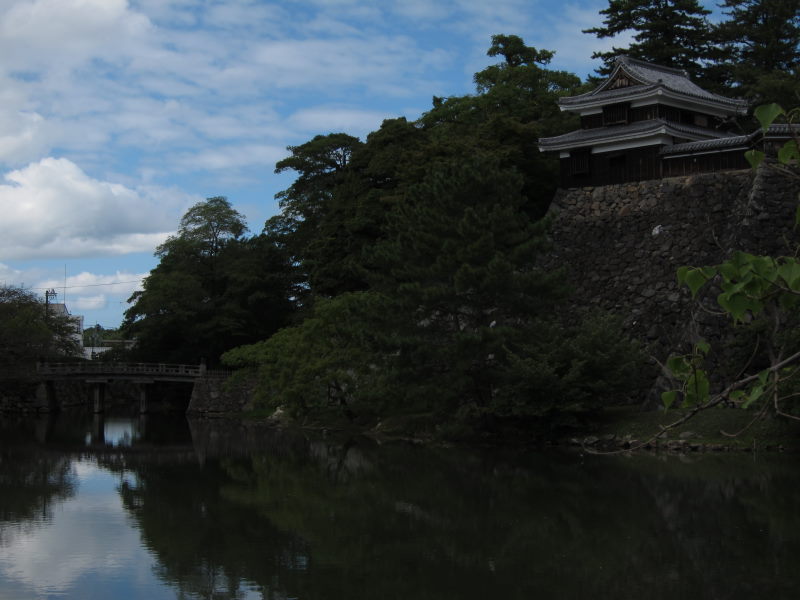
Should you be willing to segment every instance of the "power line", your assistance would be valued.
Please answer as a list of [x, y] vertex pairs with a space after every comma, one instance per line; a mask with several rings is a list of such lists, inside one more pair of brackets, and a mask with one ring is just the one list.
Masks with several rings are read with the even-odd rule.
[[[130, 283], [141, 283], [141, 279], [136, 280], [122, 281], [110, 283], [86, 284], [82, 285], [58, 286], [63, 289], [69, 289], [89, 287], [95, 287], [117, 285], [125, 284]], [[32, 287], [26, 289], [37, 290], [46, 290], [51, 288], [52, 286], [46, 287]]]

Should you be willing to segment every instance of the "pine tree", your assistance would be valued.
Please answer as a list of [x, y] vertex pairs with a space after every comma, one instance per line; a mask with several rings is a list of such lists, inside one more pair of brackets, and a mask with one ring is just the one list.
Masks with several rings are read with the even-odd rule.
[[546, 246], [543, 221], [533, 222], [524, 212], [525, 200], [519, 175], [484, 156], [471, 161], [436, 165], [424, 181], [408, 190], [405, 202], [397, 206], [392, 219], [389, 239], [377, 249], [385, 264], [384, 273], [377, 273], [374, 288], [395, 301], [394, 338], [397, 344], [397, 366], [414, 397], [432, 397], [438, 409], [453, 409], [466, 403], [485, 408], [493, 403], [508, 349], [530, 334], [530, 325], [550, 306], [561, 289], [560, 275], [537, 268], [537, 257]]
[[800, 72], [797, 65], [800, 60], [800, 0], [724, 0], [721, 6], [727, 19], [717, 26], [714, 33], [717, 47], [713, 57], [717, 64], [712, 66], [710, 70], [719, 85], [734, 89], [741, 95], [757, 103], [774, 102], [788, 106], [797, 104], [797, 90], [800, 83]]
[[582, 32], [594, 34], [599, 38], [610, 38], [626, 32], [633, 32], [635, 41], [626, 48], [613, 47], [611, 52], [595, 52], [591, 58], [601, 58], [605, 65], [596, 71], [602, 75], [608, 75], [613, 67], [613, 58], [622, 54], [664, 66], [683, 69], [695, 77], [702, 72], [701, 61], [708, 56], [710, 27], [706, 17], [711, 12], [701, 7], [697, 0], [609, 0], [609, 6], [600, 12], [604, 17], [603, 26], [587, 29]]

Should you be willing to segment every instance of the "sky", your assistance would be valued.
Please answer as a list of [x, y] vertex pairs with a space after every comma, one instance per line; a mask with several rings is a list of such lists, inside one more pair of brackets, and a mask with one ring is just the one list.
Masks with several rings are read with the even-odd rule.
[[292, 183], [291, 173], [274, 174], [275, 163], [288, 155], [287, 146], [301, 144], [317, 135], [341, 131], [363, 138], [385, 119], [404, 116], [413, 121], [430, 108], [432, 97], [473, 93], [472, 74], [497, 60], [486, 56], [493, 34], [518, 34], [528, 45], [557, 51], [551, 67], [586, 76], [598, 65], [588, 57], [620, 40], [599, 40], [580, 31], [600, 24], [605, 0], [0, 0], [0, 223], [0, 285], [21, 285], [41, 295], [53, 287], [72, 314], [84, 316], [86, 326], [118, 327], [130, 295], [158, 262], [152, 252], [174, 231], [187, 208], [208, 197], [225, 196], [245, 216], [252, 234], [260, 233], [265, 220], [279, 211], [274, 196]]

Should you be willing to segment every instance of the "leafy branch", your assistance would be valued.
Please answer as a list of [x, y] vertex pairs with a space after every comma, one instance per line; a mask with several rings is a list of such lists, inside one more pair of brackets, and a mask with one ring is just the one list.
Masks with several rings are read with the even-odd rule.
[[[767, 414], [766, 407], [771, 405], [776, 414], [794, 419], [800, 419], [781, 408], [783, 401], [798, 397], [797, 393], [781, 394], [782, 385], [797, 373], [796, 365], [800, 362], [800, 351], [784, 358], [782, 345], [777, 341], [790, 316], [796, 314], [800, 297], [800, 260], [795, 256], [760, 256], [737, 251], [726, 261], [718, 265], [698, 267], [682, 266], [677, 271], [678, 282], [688, 287], [694, 299], [705, 286], [712, 282], [718, 286], [717, 304], [737, 324], [751, 324], [758, 316], [767, 316], [772, 324], [767, 350], [770, 365], [756, 373], [739, 378], [718, 394], [711, 394], [708, 374], [703, 365], [711, 347], [705, 341], [698, 342], [689, 354], [672, 356], [667, 360], [666, 370], [677, 384], [675, 388], [662, 394], [663, 405], [667, 410], [681, 398], [681, 407], [692, 409], [677, 421], [665, 427], [655, 437], [683, 423], [699, 412], [725, 402], [746, 409], [760, 402], [764, 403], [756, 418]], [[787, 112], [776, 104], [757, 107], [755, 114], [765, 134], [779, 117], [789, 124], [790, 139], [777, 151], [777, 169], [794, 178], [800, 178], [794, 167], [800, 159], [797, 128], [791, 125], [800, 118], [800, 107]], [[745, 156], [754, 169], [765, 160], [765, 152], [751, 149]], [[795, 216], [795, 224], [800, 226], [800, 204]]]

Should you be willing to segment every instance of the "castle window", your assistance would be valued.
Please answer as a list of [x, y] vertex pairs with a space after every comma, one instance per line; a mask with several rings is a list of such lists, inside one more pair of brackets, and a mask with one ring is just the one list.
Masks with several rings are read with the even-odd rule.
[[573, 151], [569, 158], [568, 175], [587, 175], [590, 171], [590, 151], [586, 150], [580, 151]]
[[627, 123], [628, 113], [628, 104], [611, 104], [603, 107], [603, 119], [604, 125], [623, 124]]
[[631, 123], [639, 121], [650, 120], [658, 118], [658, 106], [656, 104], [648, 105], [629, 109], [628, 119]]
[[680, 122], [681, 118], [681, 110], [670, 106], [659, 105], [660, 117], [668, 121], [676, 122]]

